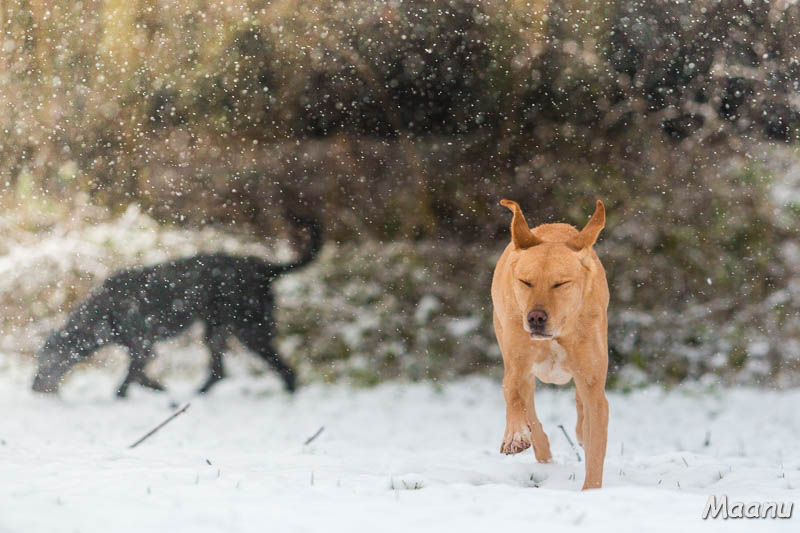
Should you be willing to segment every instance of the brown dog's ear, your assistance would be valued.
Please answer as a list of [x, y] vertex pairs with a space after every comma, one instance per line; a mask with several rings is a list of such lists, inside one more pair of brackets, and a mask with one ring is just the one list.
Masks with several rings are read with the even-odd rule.
[[602, 201], [597, 200], [595, 212], [589, 221], [579, 234], [570, 239], [566, 244], [573, 250], [578, 251], [591, 247], [596, 241], [600, 232], [605, 227], [605, 209]]
[[513, 201], [503, 199], [499, 203], [513, 212], [513, 217], [511, 227], [511, 233], [512, 241], [516, 249], [526, 249], [541, 243], [542, 241], [533, 234], [530, 229], [518, 204]]

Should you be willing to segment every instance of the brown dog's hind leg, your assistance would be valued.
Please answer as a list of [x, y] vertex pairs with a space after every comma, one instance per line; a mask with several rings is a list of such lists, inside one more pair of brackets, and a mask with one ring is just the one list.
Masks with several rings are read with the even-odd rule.
[[534, 397], [535, 389], [535, 378], [531, 377], [531, 388], [529, 396], [529, 403], [526, 410], [532, 437], [534, 452], [536, 458], [538, 462], [549, 462], [553, 459], [550, 449], [549, 439], [543, 429], [543, 427], [536, 414], [535, 409]]
[[577, 415], [576, 432], [577, 439], [579, 444], [583, 447], [584, 445], [584, 436], [588, 434], [587, 421], [584, 416], [582, 403], [576, 387], [575, 395]]

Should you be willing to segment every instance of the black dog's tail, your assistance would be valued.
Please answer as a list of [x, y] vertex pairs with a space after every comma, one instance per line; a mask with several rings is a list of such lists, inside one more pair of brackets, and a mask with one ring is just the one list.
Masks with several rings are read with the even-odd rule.
[[310, 235], [310, 241], [308, 247], [296, 261], [280, 265], [272, 265], [272, 269], [275, 275], [283, 274], [306, 265], [313, 260], [321, 249], [323, 241], [321, 224], [314, 218], [294, 215], [289, 218], [296, 225], [307, 229]]

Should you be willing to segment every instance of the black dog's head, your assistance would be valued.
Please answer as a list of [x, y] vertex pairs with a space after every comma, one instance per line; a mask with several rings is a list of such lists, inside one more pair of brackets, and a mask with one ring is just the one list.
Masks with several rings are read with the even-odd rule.
[[43, 347], [37, 355], [38, 369], [32, 387], [33, 391], [45, 393], [53, 393], [57, 392], [62, 379], [74, 365], [88, 357], [96, 346], [93, 336], [86, 335], [82, 336], [78, 331], [68, 332], [62, 330], [51, 333]]

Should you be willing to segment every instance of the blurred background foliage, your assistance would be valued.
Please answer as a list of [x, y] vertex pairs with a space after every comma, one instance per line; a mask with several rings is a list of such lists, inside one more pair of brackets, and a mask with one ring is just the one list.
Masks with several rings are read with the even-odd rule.
[[[800, 5], [790, 0], [585, 1], [581, 0], [348, 0], [86, 0], [80, 1], [0, 0], [0, 170], [3, 214], [0, 229], [4, 350], [32, 351], [42, 325], [52, 325], [110, 269], [223, 244], [229, 236], [246, 247], [283, 234], [286, 209], [314, 212], [326, 226], [328, 247], [314, 266], [281, 284], [281, 344], [309, 379], [351, 378], [363, 384], [399, 376], [414, 379], [447, 377], [478, 370], [497, 372], [501, 362], [492, 337], [489, 287], [492, 265], [508, 238], [509, 214], [496, 203], [504, 196], [519, 201], [532, 224], [562, 220], [581, 226], [589, 217], [596, 197], [606, 201], [609, 220], [598, 247], [609, 274], [612, 381], [621, 385], [700, 378], [773, 383], [795, 382], [800, 359], [800, 243], [796, 230], [800, 204], [800, 167], [796, 146], [800, 128]], [[97, 224], [108, 224], [102, 239], [117, 240], [131, 223], [161, 236], [184, 231], [186, 247], [155, 239], [161, 254], [131, 253], [130, 244], [99, 243]], [[89, 244], [104, 268], [89, 268], [79, 245], [59, 258], [58, 245], [41, 248], [58, 236]], [[20, 276], [19, 257], [33, 258], [39, 277]], [[207, 240], [209, 228], [228, 237]]]

